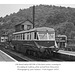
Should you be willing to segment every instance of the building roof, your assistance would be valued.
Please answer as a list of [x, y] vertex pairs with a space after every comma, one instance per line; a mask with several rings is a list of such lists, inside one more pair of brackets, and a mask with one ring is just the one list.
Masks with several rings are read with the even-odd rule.
[[21, 22], [15, 25], [16, 26], [20, 25], [25, 22], [28, 21], [33, 24], [33, 22], [32, 22], [28, 19], [26, 20]]

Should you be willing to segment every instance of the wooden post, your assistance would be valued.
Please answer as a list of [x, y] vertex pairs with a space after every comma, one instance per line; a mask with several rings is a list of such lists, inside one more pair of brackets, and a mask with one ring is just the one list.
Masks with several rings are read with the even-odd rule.
[[34, 29], [35, 21], [35, 6], [33, 6], [33, 27]]

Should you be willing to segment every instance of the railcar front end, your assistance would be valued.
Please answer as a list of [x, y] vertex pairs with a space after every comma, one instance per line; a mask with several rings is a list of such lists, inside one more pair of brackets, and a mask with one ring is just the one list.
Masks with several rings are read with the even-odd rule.
[[55, 40], [55, 32], [54, 31], [50, 31], [46, 30], [47, 31], [41, 31], [37, 33], [38, 37], [38, 41], [34, 41], [37, 43], [35, 43], [40, 50], [40, 52], [47, 52], [45, 53], [49, 54], [53, 52], [57, 52], [58, 51], [58, 47]]

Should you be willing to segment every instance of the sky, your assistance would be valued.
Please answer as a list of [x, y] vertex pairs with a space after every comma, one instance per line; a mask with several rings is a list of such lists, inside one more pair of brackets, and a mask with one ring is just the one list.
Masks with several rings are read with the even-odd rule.
[[0, 17], [3, 17], [7, 15], [11, 15], [10, 14], [15, 12], [15, 13], [19, 11], [19, 9], [25, 9], [31, 7], [29, 6], [33, 6], [30, 4], [0, 4]]
[[[31, 7], [29, 6], [33, 6], [33, 4], [0, 4], [0, 17], [3, 17], [7, 15], [11, 15], [10, 14], [15, 12], [16, 14], [19, 10], [20, 9], [25, 9]], [[70, 7], [75, 8], [75, 4], [48, 4], [49, 5], [54, 5], [59, 6]], [[37, 5], [36, 3], [35, 5]], [[47, 4], [46, 4], [46, 5], [47, 5]]]

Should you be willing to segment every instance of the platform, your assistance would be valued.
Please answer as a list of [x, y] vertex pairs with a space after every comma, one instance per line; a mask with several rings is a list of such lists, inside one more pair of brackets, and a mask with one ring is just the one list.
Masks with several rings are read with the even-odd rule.
[[68, 55], [75, 56], [75, 52], [71, 51], [69, 51], [59, 50], [58, 53], [64, 54]]
[[0, 50], [0, 62], [3, 61], [7, 62], [11, 62], [18, 61], [16, 60], [4, 52]]
[[61, 60], [70, 61], [75, 61], [75, 52], [73, 51], [71, 51], [59, 50], [56, 55], [57, 57], [63, 59]]

